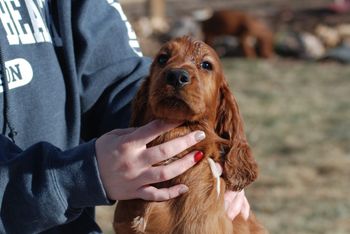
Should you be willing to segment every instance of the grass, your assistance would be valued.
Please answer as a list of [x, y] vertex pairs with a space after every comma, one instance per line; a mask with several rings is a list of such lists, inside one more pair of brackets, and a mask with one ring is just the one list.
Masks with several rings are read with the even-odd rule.
[[247, 136], [260, 166], [260, 176], [257, 182], [247, 189], [248, 198], [259, 219], [267, 226], [271, 233], [298, 234], [308, 233], [333, 234], [350, 233], [350, 179], [350, 104], [349, 100], [350, 86], [350, 67], [332, 63], [304, 63], [292, 61], [269, 61], [224, 60], [227, 78], [237, 98], [245, 121]]
[[[350, 103], [349, 99], [350, 89], [350, 67], [333, 63], [317, 63], [282, 60], [267, 61], [261, 60], [224, 59], [225, 74], [237, 99], [244, 119], [247, 136], [260, 167], [260, 175], [257, 181], [245, 190], [253, 210], [262, 223], [267, 227], [271, 234], [341, 234], [350, 233]], [[113, 207], [99, 207], [98, 212], [98, 219], [106, 234], [111, 232], [111, 218]]]

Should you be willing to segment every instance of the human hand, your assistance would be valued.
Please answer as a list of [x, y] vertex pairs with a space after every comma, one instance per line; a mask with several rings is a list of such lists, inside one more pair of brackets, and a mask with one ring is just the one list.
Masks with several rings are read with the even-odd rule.
[[238, 215], [241, 214], [244, 219], [248, 220], [249, 215], [250, 211], [250, 206], [246, 197], [245, 196], [244, 190], [243, 190], [239, 192], [233, 191], [226, 191], [224, 195], [225, 207], [226, 212], [229, 218], [232, 220]]
[[159, 120], [155, 120], [146, 125], [139, 128], [117, 129], [106, 134], [97, 139], [95, 144], [97, 160], [101, 179], [104, 187], [109, 198], [115, 200], [125, 200], [139, 198], [146, 200], [159, 201], [167, 200], [178, 196], [188, 191], [188, 187], [183, 184], [176, 185], [169, 188], [163, 188], [159, 189], [149, 185], [171, 179], [181, 174], [193, 166], [204, 156], [201, 152], [192, 152], [180, 159], [167, 165], [163, 165], [154, 167], [152, 165], [172, 157], [197, 143], [205, 138], [204, 132], [200, 131], [196, 131], [156, 146], [146, 148], [146, 144], [150, 142], [160, 135], [178, 126], [178, 124], [164, 122]]
[[[224, 195], [225, 209], [226, 212], [229, 218], [232, 220], [238, 215], [241, 214], [244, 219], [247, 220], [249, 216], [250, 210], [250, 206], [246, 197], [245, 196], [244, 190], [243, 190], [239, 192], [233, 191], [226, 191]], [[221, 173], [222, 175], [222, 168], [220, 164], [216, 162], [217, 169], [220, 175]]]

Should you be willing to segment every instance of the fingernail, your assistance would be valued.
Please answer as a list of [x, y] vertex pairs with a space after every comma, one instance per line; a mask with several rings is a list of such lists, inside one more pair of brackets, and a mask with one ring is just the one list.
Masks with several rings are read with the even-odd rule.
[[203, 152], [199, 151], [197, 151], [194, 156], [194, 160], [196, 163], [200, 161], [203, 157], [204, 156]]
[[194, 136], [196, 141], [198, 142], [204, 139], [206, 138], [204, 137], [206, 137], [204, 132], [203, 131], [200, 131], [196, 132], [195, 136]]
[[186, 186], [184, 186], [180, 188], [179, 192], [180, 194], [184, 194], [184, 193], [188, 192], [189, 188]]

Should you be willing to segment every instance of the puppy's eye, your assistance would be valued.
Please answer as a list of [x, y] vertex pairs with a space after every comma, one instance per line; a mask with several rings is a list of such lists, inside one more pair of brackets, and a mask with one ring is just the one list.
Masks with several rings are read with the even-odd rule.
[[170, 57], [168, 54], [162, 54], [158, 56], [157, 60], [158, 64], [162, 66], [166, 64]]
[[211, 63], [207, 61], [203, 61], [200, 65], [202, 66], [200, 67], [206, 70], [212, 70], [213, 68]]

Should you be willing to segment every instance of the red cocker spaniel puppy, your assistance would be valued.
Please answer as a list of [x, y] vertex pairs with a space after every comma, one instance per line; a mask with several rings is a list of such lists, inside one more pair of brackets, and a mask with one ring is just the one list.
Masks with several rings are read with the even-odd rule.
[[[225, 80], [219, 58], [213, 49], [201, 41], [194, 41], [188, 37], [182, 37], [169, 42], [162, 47], [151, 67], [150, 76], [145, 80], [134, 101], [133, 112], [131, 126], [136, 127], [141, 126], [155, 119], [163, 119], [167, 121], [183, 121], [182, 125], [157, 138], [147, 146], [151, 147], [189, 133], [195, 130], [203, 130], [206, 134], [206, 138], [196, 145], [176, 156], [172, 160], [179, 158], [194, 150], [203, 152], [205, 158], [183, 174], [169, 181], [153, 185], [160, 188], [182, 183], [190, 187], [188, 192], [174, 199], [162, 202], [152, 202], [140, 200], [119, 201], [116, 208], [114, 220], [114, 226], [116, 233], [124, 234], [139, 233], [174, 234], [200, 234], [265, 233], [264, 229], [256, 220], [252, 213], [246, 222], [240, 215], [232, 222], [226, 215], [224, 204], [224, 193], [226, 189], [236, 191], [241, 190], [257, 178], [257, 166], [247, 142], [237, 104]], [[214, 161], [220, 163], [224, 169], [222, 179], [215, 174], [215, 170], [211, 171]], [[169, 163], [168, 159], [163, 164]]]

